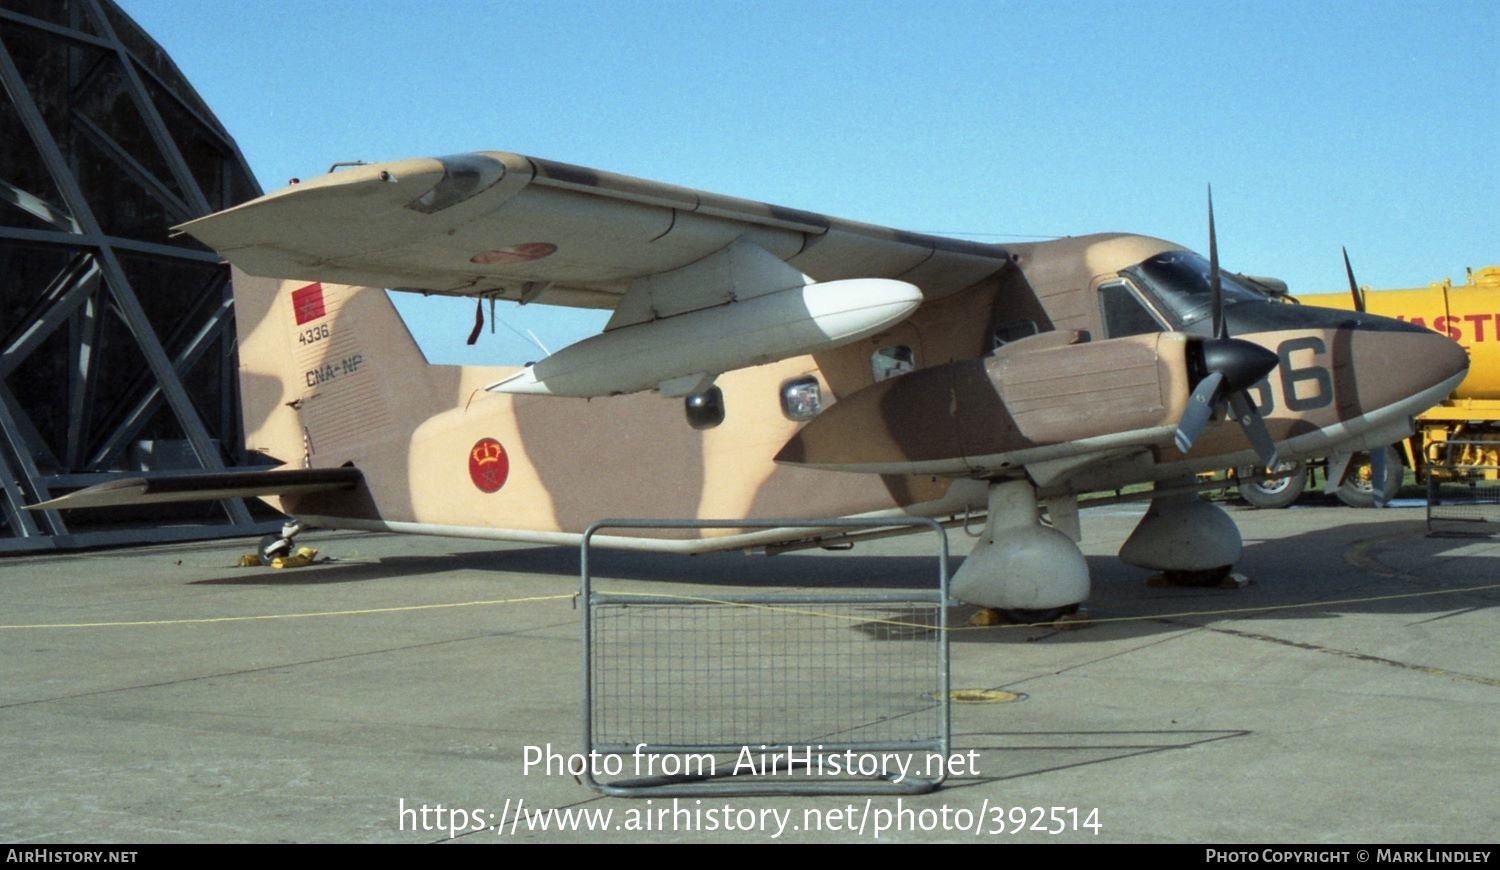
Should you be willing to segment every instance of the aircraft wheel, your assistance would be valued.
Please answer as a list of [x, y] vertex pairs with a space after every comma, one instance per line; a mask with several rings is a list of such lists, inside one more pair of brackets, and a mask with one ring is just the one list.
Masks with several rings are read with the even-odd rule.
[[272, 533], [262, 537], [258, 544], [257, 551], [261, 564], [265, 566], [270, 566], [273, 560], [278, 557], [291, 555], [293, 551], [290, 542], [284, 539], [281, 534]]
[[[1372, 480], [1371, 464], [1367, 453], [1356, 454], [1346, 478], [1337, 491], [1337, 497], [1347, 506], [1358, 508], [1367, 508], [1375, 506], [1376, 482]], [[1379, 482], [1382, 494], [1382, 503], [1390, 502], [1399, 489], [1403, 479], [1404, 469], [1396, 448], [1389, 447], [1379, 448], [1385, 452], [1385, 469], [1384, 480]]]
[[1080, 605], [1075, 603], [1064, 607], [1040, 609], [1005, 609], [1001, 611], [1002, 616], [1009, 622], [1022, 625], [1031, 624], [1053, 623], [1066, 616], [1070, 616], [1077, 613]]
[[1202, 570], [1181, 570], [1163, 571], [1160, 575], [1168, 585], [1183, 587], [1218, 587], [1228, 577], [1233, 569], [1231, 564], [1210, 569]]
[[[1260, 482], [1248, 482], [1239, 484], [1238, 490], [1242, 499], [1256, 508], [1269, 509], [1279, 509], [1288, 507], [1301, 496], [1306, 486], [1307, 474], [1305, 465], [1297, 464], [1296, 468], [1285, 478]], [[1244, 470], [1252, 475], [1260, 470], [1252, 467]], [[1277, 471], [1288, 467], [1289, 463], [1279, 463]]]

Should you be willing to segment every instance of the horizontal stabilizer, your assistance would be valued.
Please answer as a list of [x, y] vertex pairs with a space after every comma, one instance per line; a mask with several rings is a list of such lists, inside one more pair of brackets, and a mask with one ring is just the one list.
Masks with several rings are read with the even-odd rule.
[[98, 484], [26, 508], [30, 510], [50, 510], [107, 507], [138, 504], [218, 500], [228, 498], [300, 494], [321, 491], [352, 489], [362, 481], [362, 474], [356, 467], [259, 471], [231, 471], [150, 477], [133, 477]]

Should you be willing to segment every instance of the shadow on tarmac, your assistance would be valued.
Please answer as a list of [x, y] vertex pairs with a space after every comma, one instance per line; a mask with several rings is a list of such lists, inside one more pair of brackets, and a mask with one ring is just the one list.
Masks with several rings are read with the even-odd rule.
[[[1142, 636], [1230, 619], [1329, 619], [1360, 613], [1388, 613], [1440, 619], [1457, 611], [1491, 607], [1500, 602], [1500, 589], [1468, 590], [1496, 583], [1492, 565], [1484, 555], [1447, 555], [1483, 539], [1428, 537], [1423, 520], [1351, 523], [1309, 530], [1289, 537], [1247, 541], [1238, 569], [1250, 577], [1250, 585], [1240, 588], [1147, 586], [1148, 572], [1126, 565], [1112, 556], [1088, 556], [1094, 590], [1084, 609], [1096, 623], [1087, 631], [1060, 631], [1049, 625], [1002, 625], [990, 630], [955, 631], [955, 643], [1035, 642], [1086, 643], [1103, 631], [1111, 638]], [[936, 556], [850, 554], [845, 552], [795, 552], [768, 557], [732, 552], [682, 556], [599, 549], [591, 553], [592, 572], [599, 587], [619, 581], [708, 586], [725, 589], [782, 590], [929, 588], [936, 576]], [[578, 548], [541, 546], [379, 558], [373, 561], [328, 559], [308, 568], [284, 571], [253, 570], [244, 575], [191, 581], [195, 585], [297, 587], [465, 572], [553, 576], [563, 583], [559, 590], [575, 588], [580, 566]], [[964, 606], [950, 611], [950, 625], [962, 625], [975, 609]], [[952, 531], [949, 547], [960, 552], [968, 547], [962, 532]], [[1415, 572], [1391, 566], [1396, 562], [1421, 565]], [[949, 568], [955, 572], [964, 560], [954, 555]]]

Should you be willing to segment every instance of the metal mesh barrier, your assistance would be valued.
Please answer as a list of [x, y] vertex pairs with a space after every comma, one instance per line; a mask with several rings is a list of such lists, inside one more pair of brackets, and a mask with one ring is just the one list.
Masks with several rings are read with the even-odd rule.
[[1500, 532], [1500, 481], [1480, 479], [1441, 481], [1434, 479], [1429, 481], [1428, 490], [1427, 521], [1429, 532], [1485, 535]]
[[1427, 521], [1429, 534], [1465, 534], [1488, 535], [1500, 530], [1500, 444], [1493, 439], [1451, 439], [1435, 445], [1437, 456], [1428, 458]]
[[[662, 526], [652, 521], [600, 522], [585, 536], [583, 564], [585, 754], [612, 757], [612, 763], [591, 766], [589, 784], [606, 793], [619, 795], [927, 792], [942, 782], [941, 766], [927, 761], [947, 756], [949, 747], [946, 610], [946, 539], [937, 523], [903, 519], [898, 525], [930, 525], [937, 535], [933, 573], [924, 589], [798, 591], [763, 594], [720, 594], [703, 588], [669, 595], [594, 591], [588, 568], [588, 543], [595, 529]], [[767, 527], [851, 525], [847, 520], [760, 523]], [[756, 526], [743, 520], [707, 526]], [[592, 775], [600, 771], [617, 774], [606, 782]], [[860, 522], [860, 528], [897, 524]]]

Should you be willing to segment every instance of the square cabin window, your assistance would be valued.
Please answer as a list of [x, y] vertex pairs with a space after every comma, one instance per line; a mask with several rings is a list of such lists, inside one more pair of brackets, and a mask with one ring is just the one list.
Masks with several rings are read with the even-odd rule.
[[782, 412], [789, 420], [804, 421], [812, 419], [821, 411], [821, 388], [816, 378], [809, 376], [788, 381], [781, 384], [780, 393]]

